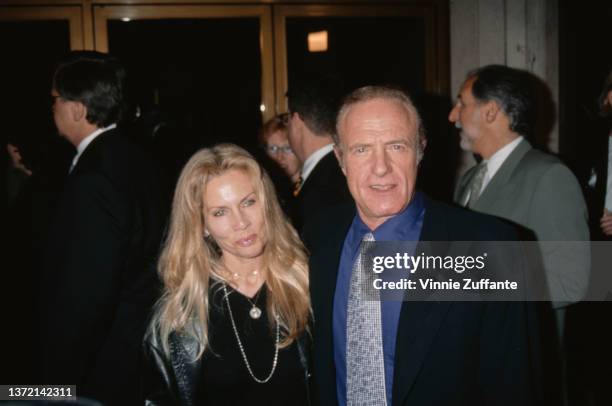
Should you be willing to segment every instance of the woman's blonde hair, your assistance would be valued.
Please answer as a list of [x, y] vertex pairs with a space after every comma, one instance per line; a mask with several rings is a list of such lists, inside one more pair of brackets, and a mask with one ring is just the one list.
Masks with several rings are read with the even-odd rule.
[[209, 296], [210, 280], [214, 282], [228, 281], [220, 271], [221, 252], [211, 238], [204, 238], [205, 222], [203, 211], [203, 198], [206, 185], [209, 180], [230, 170], [239, 170], [251, 176], [259, 201], [262, 203], [266, 238], [263, 261], [266, 268], [267, 310], [271, 324], [278, 317], [283, 336], [280, 345], [286, 348], [301, 334], [306, 331], [310, 312], [307, 259], [304, 247], [295, 230], [289, 223], [279, 205], [273, 185], [269, 177], [247, 151], [233, 144], [223, 144], [210, 148], [202, 149], [192, 156], [183, 169], [178, 181], [174, 196], [169, 231], [164, 244], [158, 267], [164, 286], [164, 293], [158, 304], [148, 332], [168, 356], [169, 352], [169, 338], [172, 333], [186, 334], [201, 343], [196, 359], [200, 358], [209, 345]]

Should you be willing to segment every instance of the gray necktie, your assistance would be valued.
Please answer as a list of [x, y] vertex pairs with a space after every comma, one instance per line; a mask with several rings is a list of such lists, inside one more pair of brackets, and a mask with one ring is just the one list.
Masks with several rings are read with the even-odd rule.
[[[387, 404], [385, 386], [384, 356], [383, 349], [381, 313], [381, 305], [378, 292], [367, 285], [371, 279], [372, 273], [365, 268], [365, 252], [369, 241], [374, 241], [373, 233], [368, 233], [363, 237], [359, 253], [355, 262], [351, 277], [347, 311], [347, 340], [346, 344], [347, 406], [383, 406]], [[373, 296], [370, 292], [374, 292]]]
[[472, 208], [480, 195], [482, 187], [487, 170], [487, 164], [484, 160], [475, 168], [475, 173], [470, 181], [470, 183], [466, 189], [470, 194], [464, 199], [466, 207]]

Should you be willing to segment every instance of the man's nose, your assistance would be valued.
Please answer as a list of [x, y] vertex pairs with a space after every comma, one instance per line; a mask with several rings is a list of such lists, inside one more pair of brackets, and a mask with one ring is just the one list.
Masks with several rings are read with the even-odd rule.
[[456, 104], [451, 110], [449, 114], [448, 119], [450, 122], [454, 123], [458, 121], [458, 108]]
[[385, 147], [375, 148], [374, 155], [374, 174], [380, 177], [384, 176], [390, 171], [390, 167]]

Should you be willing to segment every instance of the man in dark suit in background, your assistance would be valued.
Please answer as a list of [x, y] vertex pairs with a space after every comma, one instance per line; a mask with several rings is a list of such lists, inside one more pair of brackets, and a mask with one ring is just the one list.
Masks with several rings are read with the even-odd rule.
[[290, 211], [294, 225], [299, 232], [311, 216], [338, 203], [349, 201], [350, 197], [346, 183], [333, 152], [333, 144], [332, 135], [335, 131], [335, 119], [339, 98], [338, 86], [329, 77], [313, 77], [298, 81], [289, 89], [287, 96], [289, 108], [288, 137], [292, 149], [303, 164], [300, 178], [294, 193], [295, 198]]
[[155, 168], [150, 160], [125, 138], [117, 126], [124, 108], [125, 70], [116, 59], [100, 52], [72, 52], [60, 63], [54, 75], [52, 92], [54, 120], [59, 133], [78, 149], [59, 201], [49, 238], [42, 281], [41, 345], [43, 350], [42, 369], [45, 384], [77, 385], [77, 395], [95, 399], [107, 404], [139, 404], [139, 368], [142, 339], [147, 318], [158, 292], [155, 264], [165, 216]]
[[600, 134], [593, 134], [594, 141], [593, 156], [590, 165], [590, 176], [587, 186], [586, 191], [590, 212], [592, 236], [594, 240], [612, 240], [612, 117], [612, 70], [610, 70], [605, 80], [599, 99], [600, 116], [604, 119]]
[[384, 87], [364, 87], [347, 96], [338, 115], [335, 151], [355, 204], [328, 210], [304, 228], [304, 239], [310, 251], [310, 287], [315, 323], [314, 327], [313, 372], [316, 396], [321, 405], [531, 405], [534, 395], [531, 372], [534, 365], [528, 339], [530, 306], [523, 302], [380, 301], [379, 310], [364, 312], [351, 310], [367, 305], [368, 299], [354, 297], [355, 264], [361, 241], [492, 241], [517, 239], [513, 229], [491, 217], [438, 203], [415, 191], [416, 177], [424, 146], [424, 132], [420, 117], [409, 97], [401, 91]]

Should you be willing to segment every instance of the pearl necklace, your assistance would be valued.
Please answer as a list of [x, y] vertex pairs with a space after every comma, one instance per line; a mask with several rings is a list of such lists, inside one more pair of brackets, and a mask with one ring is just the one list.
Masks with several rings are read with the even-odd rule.
[[[249, 272], [246, 276], [247, 280], [254, 280], [258, 277], [259, 273], [259, 271], [258, 270], [254, 270]], [[227, 271], [231, 276], [233, 281], [235, 282], [239, 280], [244, 277], [244, 276], [237, 272], [231, 272]]]
[[250, 375], [256, 382], [261, 384], [266, 383], [270, 380], [274, 373], [277, 365], [278, 357], [279, 346], [280, 330], [279, 325], [278, 316], [275, 316], [276, 324], [276, 334], [275, 351], [272, 368], [268, 376], [264, 379], [260, 379], [255, 376], [248, 361], [243, 345], [239, 337], [238, 332], [230, 306], [229, 297], [227, 289], [227, 286], [224, 282], [223, 287], [224, 295], [229, 312], [231, 324], [241, 353], [243, 359], [245, 363], [247, 369]]
[[[255, 297], [253, 302], [249, 299], [251, 298], [247, 298], [252, 307], [249, 312], [249, 316], [253, 319], [259, 319], [263, 311], [256, 305], [260, 292], [261, 294], [261, 288]], [[246, 276], [247, 280], [254, 282], [257, 278], [259, 274], [259, 270], [254, 270], [249, 272]], [[225, 271], [232, 275], [233, 282], [236, 282], [244, 276], [237, 272], [233, 272]]]

